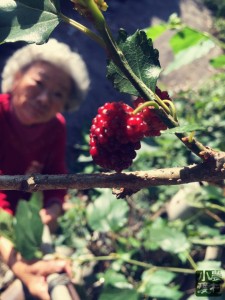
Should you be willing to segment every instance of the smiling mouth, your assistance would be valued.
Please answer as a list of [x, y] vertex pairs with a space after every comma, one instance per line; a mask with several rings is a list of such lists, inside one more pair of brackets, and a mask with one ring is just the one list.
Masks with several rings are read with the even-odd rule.
[[47, 109], [43, 107], [43, 108], [31, 106], [30, 107], [33, 115], [38, 116], [42, 116], [46, 114], [47, 110]]

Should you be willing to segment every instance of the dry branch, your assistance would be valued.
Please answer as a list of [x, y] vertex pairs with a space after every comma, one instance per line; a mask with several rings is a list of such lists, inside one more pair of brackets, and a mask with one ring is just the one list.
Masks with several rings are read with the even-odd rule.
[[0, 176], [0, 190], [21, 190], [31, 192], [40, 190], [61, 189], [75, 189], [82, 190], [94, 188], [123, 188], [134, 191], [152, 186], [169, 185], [175, 185], [184, 184], [192, 182], [217, 182], [225, 179], [225, 154], [222, 152], [218, 152], [200, 164], [182, 167], [169, 168], [146, 171], [141, 171], [117, 173], [105, 173], [83, 174], [51, 175], [38, 175], [40, 174], [21, 176], [22, 175], [12, 176], [4, 175]]

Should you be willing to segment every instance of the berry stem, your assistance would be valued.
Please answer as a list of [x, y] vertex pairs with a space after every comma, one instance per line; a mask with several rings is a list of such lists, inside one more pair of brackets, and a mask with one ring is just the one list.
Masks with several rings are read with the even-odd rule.
[[105, 44], [102, 38], [90, 30], [90, 29], [70, 18], [69, 18], [60, 12], [59, 16], [64, 22], [69, 24], [70, 25], [74, 27], [80, 31], [85, 34], [100, 45], [101, 47], [105, 48]]
[[83, 263], [91, 261], [107, 261], [118, 260], [122, 260], [127, 263], [138, 266], [148, 269], [152, 269], [152, 271], [159, 270], [168, 270], [173, 272], [182, 273], [193, 274], [195, 273], [195, 269], [182, 268], [162, 266], [157, 266], [144, 262], [139, 261], [137, 260], [126, 258], [125, 257], [120, 255], [120, 254], [115, 253], [111, 253], [107, 256], [96, 256], [84, 255], [74, 259], [74, 260], [80, 262], [78, 263]]
[[164, 100], [163, 101], [163, 102], [169, 105], [170, 111], [173, 118], [177, 121], [178, 121], [177, 118], [176, 113], [176, 109], [174, 103], [170, 100], [166, 99]]
[[143, 110], [143, 108], [150, 106], [152, 106], [156, 109], [159, 109], [159, 106], [156, 102], [152, 101], [149, 101], [145, 102], [137, 107], [133, 112], [133, 114], [137, 114], [139, 112]]
[[[150, 101], [154, 101], [164, 110], [165, 117], [170, 115], [170, 110], [156, 94], [144, 84], [144, 82], [137, 77], [132, 70], [129, 65], [123, 53], [118, 46], [104, 17], [96, 3], [92, 0], [88, 0], [84, 3], [90, 12], [92, 17], [92, 22], [96, 29], [99, 33], [103, 40], [109, 57], [124, 74], [127, 78], [132, 84], [143, 98]], [[177, 122], [171, 119], [169, 123], [171, 128], [177, 126]]]

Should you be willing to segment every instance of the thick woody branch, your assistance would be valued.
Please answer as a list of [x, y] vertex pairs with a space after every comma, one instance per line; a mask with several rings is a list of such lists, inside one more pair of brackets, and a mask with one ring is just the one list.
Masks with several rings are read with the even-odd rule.
[[197, 165], [194, 165], [183, 167], [159, 169], [155, 170], [118, 173], [105, 173], [83, 174], [51, 175], [10, 176], [4, 175], [0, 176], [0, 190], [21, 190], [31, 192], [40, 190], [61, 189], [75, 189], [82, 190], [94, 188], [124, 188], [133, 191], [153, 186], [168, 185], [175, 185], [184, 184], [192, 182], [215, 182], [225, 179], [225, 155], [223, 152], [219, 152], [210, 157], [204, 162]]

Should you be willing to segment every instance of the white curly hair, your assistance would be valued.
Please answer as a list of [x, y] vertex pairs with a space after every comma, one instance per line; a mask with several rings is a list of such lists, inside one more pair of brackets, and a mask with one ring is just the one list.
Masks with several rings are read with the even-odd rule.
[[71, 98], [66, 107], [66, 110], [74, 110], [79, 107], [81, 103], [86, 96], [90, 83], [88, 71], [85, 63], [81, 56], [76, 52], [72, 52], [69, 46], [63, 43], [51, 38], [47, 43], [41, 45], [31, 44], [25, 46], [19, 49], [7, 60], [4, 68], [2, 74], [2, 93], [10, 93], [13, 85], [14, 78], [17, 72], [21, 70], [33, 62], [38, 61], [45, 61], [55, 65], [58, 67], [63, 69], [73, 80], [74, 86]]

